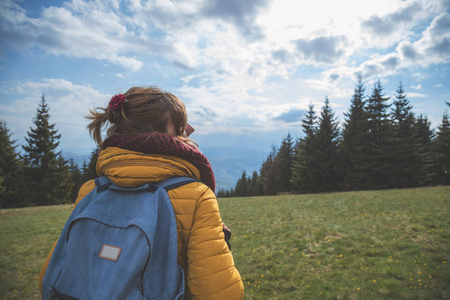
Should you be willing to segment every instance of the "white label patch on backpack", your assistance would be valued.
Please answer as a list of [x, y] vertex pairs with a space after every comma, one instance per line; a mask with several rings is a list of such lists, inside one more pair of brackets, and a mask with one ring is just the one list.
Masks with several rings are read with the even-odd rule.
[[104, 244], [100, 252], [99, 257], [105, 259], [113, 261], [117, 261], [119, 257], [122, 250], [122, 248], [105, 244]]

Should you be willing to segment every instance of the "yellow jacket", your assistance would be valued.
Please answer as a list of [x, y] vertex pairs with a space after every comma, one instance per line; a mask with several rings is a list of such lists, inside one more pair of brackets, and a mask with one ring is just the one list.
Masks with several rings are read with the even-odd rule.
[[[235, 267], [233, 258], [224, 239], [222, 223], [216, 198], [210, 188], [200, 182], [194, 182], [169, 191], [177, 222], [178, 236], [178, 262], [186, 272], [187, 299], [242, 299], [244, 292], [242, 280], [238, 271]], [[174, 156], [146, 154], [114, 147], [109, 147], [100, 152], [97, 164], [97, 173], [101, 176], [106, 175], [116, 185], [124, 187], [136, 187], [148, 182], [159, 182], [171, 177], [184, 176], [200, 180], [200, 172], [191, 163]], [[75, 205], [96, 186], [92, 180], [85, 183], [80, 190]], [[53, 247], [42, 267], [39, 276], [39, 282], [40, 288], [53, 251]]]

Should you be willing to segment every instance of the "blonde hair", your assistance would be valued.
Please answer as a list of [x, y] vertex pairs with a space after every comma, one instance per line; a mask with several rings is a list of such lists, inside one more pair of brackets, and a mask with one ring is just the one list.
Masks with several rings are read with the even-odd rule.
[[172, 123], [176, 136], [182, 136], [187, 126], [187, 114], [184, 104], [179, 98], [172, 94], [155, 87], [132, 87], [123, 95], [126, 99], [120, 108], [115, 110], [109, 107], [103, 108], [98, 107], [92, 111], [90, 108], [90, 114], [86, 118], [92, 120], [88, 127], [90, 133], [96, 143], [101, 147], [103, 141], [101, 136], [102, 128], [110, 124], [107, 130], [107, 137], [122, 135], [137, 135], [155, 132], [167, 133], [168, 124]]

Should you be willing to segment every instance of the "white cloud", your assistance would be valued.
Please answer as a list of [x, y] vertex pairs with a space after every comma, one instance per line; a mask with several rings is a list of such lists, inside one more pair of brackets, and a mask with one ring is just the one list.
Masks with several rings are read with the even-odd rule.
[[406, 95], [410, 98], [425, 98], [429, 97], [428, 95], [417, 93], [409, 93]]
[[370, 59], [365, 61], [358, 66], [352, 67], [344, 66], [328, 70], [323, 74], [337, 74], [340, 78], [345, 77], [354, 79], [358, 73], [365, 79], [389, 76], [395, 74], [400, 70], [418, 66], [427, 67], [433, 64], [444, 64], [450, 62], [450, 13], [444, 13], [435, 17], [429, 26], [422, 34], [419, 39], [413, 42], [406, 40], [400, 42], [394, 52], [383, 55], [375, 55]]
[[43, 9], [42, 14], [39, 18], [28, 17], [25, 10], [21, 9], [17, 4], [6, 1], [0, 8], [0, 16], [5, 17], [4, 21], [0, 23], [0, 31], [3, 42], [20, 51], [31, 48], [38, 47], [51, 54], [73, 57], [91, 58], [108, 61], [134, 71], [139, 70], [143, 65], [142, 59], [135, 57], [134, 53], [144, 53], [144, 48], [147, 53], [158, 54], [168, 50], [169, 46], [151, 42], [147, 39], [143, 38], [128, 30], [120, 15], [110, 11], [106, 12], [98, 10], [102, 7], [89, 7], [85, 2], [77, 1], [65, 7], [50, 7]]
[[392, 7], [384, 11], [380, 14], [374, 14], [361, 22], [362, 31], [369, 34], [365, 41], [373, 46], [383, 45], [380, 47], [385, 48], [395, 44], [404, 37], [412, 34], [411, 29], [416, 25], [418, 20], [425, 18], [427, 15], [423, 1], [405, 1], [401, 3], [394, 1]]
[[[401, 42], [397, 51], [389, 57], [363, 63], [358, 71], [369, 76], [375, 72], [392, 72], [405, 64], [405, 58], [415, 58], [420, 47], [404, 38], [411, 36], [413, 27], [438, 6], [437, 1], [394, 1], [386, 0], [374, 2], [346, 0], [337, 2], [320, 0], [309, 3], [307, 9], [300, 3], [295, 5], [290, 1], [275, 1], [261, 0], [248, 2], [235, 0], [226, 2], [201, 0], [173, 2], [158, 0], [144, 2], [131, 0], [120, 9], [118, 1], [91, 1], [74, 0], [64, 3], [63, 7], [53, 7], [44, 8], [40, 17], [31, 19], [16, 3], [5, 1], [0, 13], [6, 20], [0, 24], [4, 41], [20, 50], [37, 46], [52, 54], [105, 60], [133, 71], [140, 70], [149, 58], [165, 57], [187, 71], [203, 72], [205, 68], [216, 70], [215, 76], [238, 73], [244, 68], [260, 82], [273, 75], [287, 76], [292, 69], [304, 63], [343, 67], [354, 52], [373, 47], [387, 47], [395, 43]], [[367, 32], [374, 32], [371, 38], [366, 39]], [[381, 24], [389, 25], [387, 29], [380, 28]], [[440, 51], [437, 43], [433, 49]]]
[[[405, 1], [389, 1], [373, 3], [350, 2], [345, 5], [339, 2], [345, 17], [337, 18], [339, 11], [335, 5], [327, 6], [321, 1], [316, 1], [306, 10], [290, 5], [285, 7], [283, 1], [271, 2], [270, 13], [262, 12], [256, 21], [263, 29], [267, 40], [251, 43], [243, 43], [234, 32], [232, 27], [221, 27], [226, 38], [222, 39], [221, 36], [210, 36], [208, 48], [200, 50], [201, 56], [195, 60], [202, 62], [197, 65], [221, 71], [200, 73], [195, 78], [202, 78], [202, 89], [214, 89], [226, 82], [229, 87], [235, 87], [237, 91], [241, 91], [241, 98], [249, 97], [248, 91], [253, 90], [259, 94], [270, 95], [270, 89], [264, 86], [269, 83], [268, 78], [272, 76], [280, 76], [286, 80], [299, 65], [320, 63], [325, 70], [319, 77], [309, 73], [297, 74], [305, 79], [303, 88], [319, 90], [335, 97], [345, 97], [351, 95], [354, 82], [358, 74], [362, 74], [365, 80], [376, 77], [381, 78], [395, 74], [400, 70], [414, 66], [420, 59], [422, 65], [427, 66], [432, 63], [432, 59], [424, 57], [422, 52], [414, 59], [414, 51], [418, 51], [416, 43], [425, 37], [413, 33], [412, 29], [426, 16], [439, 10], [435, 1]], [[390, 41], [384, 47], [402, 42], [394, 52], [383, 55], [377, 55], [354, 66], [347, 66], [348, 59], [358, 51], [369, 50], [375, 45], [362, 38], [365, 34], [358, 25], [359, 20], [363, 20], [375, 13], [383, 18], [387, 15], [392, 21], [395, 17], [402, 20], [403, 26], [395, 29], [389, 36]], [[364, 12], [355, 18], [358, 9]], [[243, 83], [248, 84], [247, 88], [240, 89]], [[241, 72], [244, 68], [249, 71], [246, 75]], [[345, 80], [350, 80], [351, 84], [343, 84]], [[446, 63], [445, 58], [436, 62]], [[408, 54], [407, 46], [413, 46]], [[260, 105], [265, 105], [264, 100], [260, 100]], [[355, 10], [347, 10], [354, 5]], [[313, 11], [317, 7], [317, 14]], [[294, 87], [299, 92], [299, 87]]]
[[[43, 93], [50, 110], [50, 122], [55, 123], [59, 133], [62, 135], [61, 142], [61, 146], [65, 149], [88, 149], [92, 147], [94, 143], [90, 140], [87, 128], [88, 121], [84, 117], [89, 113], [89, 109], [99, 106], [104, 108], [110, 96], [96, 90], [88, 85], [80, 85], [61, 79], [44, 79], [41, 81], [29, 81], [16, 83], [13, 88], [2, 87], [0, 91], [2, 94], [9, 95], [10, 101], [2, 101], [0, 108], [1, 113], [0, 118], [7, 121], [8, 126], [14, 133], [14, 138], [23, 143], [23, 138], [30, 126], [34, 127], [32, 120], [35, 116]], [[80, 140], [83, 141], [80, 145]]]
[[[182, 86], [173, 88], [188, 104], [189, 116], [203, 129], [196, 132], [267, 130], [274, 126], [290, 126], [286, 124], [275, 124], [274, 118], [291, 111], [306, 109], [310, 101], [320, 107], [327, 94], [335, 108], [343, 109], [343, 100], [336, 101], [351, 96], [357, 74], [362, 74], [364, 80], [392, 75], [409, 68], [418, 73], [416, 66], [449, 63], [448, 45], [450, 34], [448, 27], [448, 13], [444, 13], [439, 0], [394, 0], [362, 1], [358, 0], [297, 2], [286, 0], [231, 1], [207, 0], [174, 1], [156, 0], [147, 1], [131, 0], [127, 2], [73, 0], [62, 5], [44, 8], [38, 17], [30, 17], [18, 4], [5, 0], [0, 7], [0, 40], [14, 49], [31, 49], [36, 47], [55, 55], [96, 59], [124, 67], [125, 71], [119, 70], [112, 73], [123, 79], [127, 71], [140, 71], [145, 76], [147, 68], [169, 78], [183, 81]], [[72, 92], [87, 89], [86, 96], [90, 87], [66, 81], [54, 81], [55, 86], [63, 87], [67, 93], [61, 98], [70, 102]], [[34, 83], [37, 90], [46, 87], [45, 94], [54, 90], [44, 81]], [[56, 117], [64, 115], [55, 103]], [[166, 72], [176, 65], [180, 73]], [[33, 96], [33, 102], [40, 96], [39, 92]], [[18, 87], [30, 89], [24, 83]], [[215, 115], [214, 122], [207, 115]], [[430, 26], [423, 31], [424, 23]], [[382, 48], [382, 54], [375, 55]], [[427, 18], [434, 19], [430, 24]]]
[[423, 35], [423, 38], [412, 44], [417, 50], [421, 54], [421, 58], [425, 61], [418, 60], [417, 62], [423, 65], [428, 65], [434, 63], [446, 63], [450, 62], [450, 13], [444, 13], [434, 18], [431, 24], [426, 30]]
[[416, 93], [408, 93], [408, 97], [411, 98], [425, 98], [429, 97], [428, 95]]
[[325, 63], [329, 65], [337, 64], [345, 54], [348, 43], [348, 39], [344, 36], [321, 36], [315, 38], [311, 40], [299, 39], [295, 41], [296, 47], [297, 52], [307, 60], [311, 60], [315, 62], [321, 63]]
[[410, 88], [417, 90], [422, 90], [423, 89], [421, 84], [416, 85], [418, 86], [410, 86]]
[[434, 85], [434, 87], [441, 87], [444, 85], [441, 83]]

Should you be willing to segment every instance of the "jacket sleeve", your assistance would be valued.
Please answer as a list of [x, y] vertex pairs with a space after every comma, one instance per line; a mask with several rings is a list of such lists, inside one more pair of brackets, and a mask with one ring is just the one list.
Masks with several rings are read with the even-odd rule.
[[243, 283], [240, 275], [238, 271], [235, 267], [233, 258], [231, 253], [224, 238], [223, 226], [219, 211], [218, 203], [214, 194], [210, 189], [203, 185], [197, 189], [198, 199], [193, 218], [193, 223], [187, 251], [188, 268], [187, 277], [187, 286], [189, 299], [243, 299], [244, 291]]
[[[52, 255], [57, 243], [57, 241], [55, 241], [55, 242], [43, 264], [40, 271], [38, 279], [39, 289], [40, 287], [40, 291], [42, 294], [42, 284]], [[90, 180], [83, 184], [83, 185], [80, 189], [76, 200], [73, 209], [81, 200], [81, 199], [85, 197], [89, 192], [95, 188], [95, 182], [94, 180]]]

